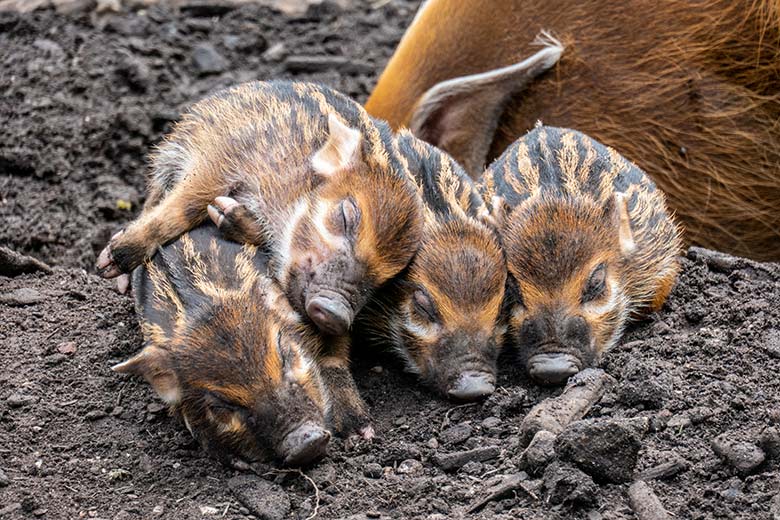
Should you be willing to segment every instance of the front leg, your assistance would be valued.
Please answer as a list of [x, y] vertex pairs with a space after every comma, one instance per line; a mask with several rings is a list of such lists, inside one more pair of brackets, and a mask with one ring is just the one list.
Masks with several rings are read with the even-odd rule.
[[336, 434], [343, 436], [356, 434], [367, 440], [374, 438], [374, 431], [367, 405], [360, 395], [349, 367], [349, 353], [350, 341], [348, 337], [326, 338], [326, 347], [323, 354], [317, 358], [321, 377], [329, 395], [329, 408], [326, 418], [329, 428]]
[[254, 214], [244, 205], [229, 197], [221, 196], [215, 198], [212, 203], [208, 205], [208, 215], [217, 226], [224, 238], [237, 243], [253, 245], [259, 247], [265, 247], [267, 240], [267, 229], [263, 224], [260, 216]]
[[158, 205], [147, 209], [123, 231], [113, 236], [109, 243], [99, 255], [96, 265], [98, 274], [105, 278], [112, 278], [131, 271], [145, 260], [152, 257], [158, 248], [197, 226], [207, 215], [207, 206], [215, 197], [228, 189], [219, 182], [183, 182], [175, 187]]

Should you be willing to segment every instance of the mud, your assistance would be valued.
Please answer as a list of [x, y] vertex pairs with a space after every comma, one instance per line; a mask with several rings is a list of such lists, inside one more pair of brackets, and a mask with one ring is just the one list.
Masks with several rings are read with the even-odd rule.
[[[145, 157], [185, 105], [220, 87], [247, 80], [292, 77], [326, 83], [363, 101], [414, 12], [416, 1], [395, 0], [360, 4], [348, 11], [326, 3], [295, 19], [263, 7], [174, 11], [158, 7], [130, 13], [61, 15], [51, 11], [0, 16], [0, 246], [40, 259], [54, 268], [0, 279], [0, 518], [309, 518], [444, 518], [635, 519], [627, 493], [633, 479], [641, 476], [673, 518], [768, 519], [779, 510], [780, 468], [778, 461], [780, 326], [780, 268], [695, 249], [687, 253], [682, 276], [665, 309], [629, 330], [622, 344], [608, 354], [602, 366], [617, 382], [566, 435], [589, 442], [588, 427], [599, 432], [598, 443], [627, 424], [644, 426], [629, 432], [638, 462], [609, 453], [611, 464], [622, 465], [619, 484], [610, 483], [583, 454], [533, 458], [542, 467], [526, 468], [519, 426], [534, 404], [561, 391], [532, 386], [506, 354], [497, 392], [483, 404], [460, 406], [444, 401], [419, 386], [390, 355], [363, 346], [353, 367], [360, 389], [371, 406], [378, 436], [372, 443], [334, 440], [328, 457], [303, 475], [262, 464], [229, 469], [205, 456], [181, 424], [169, 416], [144, 382], [114, 374], [108, 367], [137, 351], [142, 343], [130, 301], [92, 273], [95, 255], [112, 233], [136, 214], [143, 198]], [[547, 450], [562, 444], [548, 437]]]

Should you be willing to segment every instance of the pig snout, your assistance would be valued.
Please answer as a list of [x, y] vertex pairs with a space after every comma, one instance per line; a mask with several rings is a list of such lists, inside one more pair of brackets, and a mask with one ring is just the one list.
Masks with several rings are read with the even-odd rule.
[[487, 372], [475, 371], [467, 371], [460, 374], [450, 387], [447, 393], [450, 398], [467, 402], [476, 401], [487, 397], [493, 393], [495, 389], [495, 379], [493, 375]]
[[280, 454], [283, 459], [283, 463], [288, 466], [299, 466], [308, 464], [319, 458], [325, 454], [327, 445], [330, 439], [330, 433], [321, 426], [312, 422], [305, 422], [286, 435], [281, 443]]
[[529, 373], [533, 379], [542, 384], [556, 385], [565, 383], [569, 377], [577, 373], [582, 369], [581, 362], [577, 357], [570, 354], [562, 353], [546, 353], [542, 354], [537, 354], [528, 359], [527, 368]]
[[306, 312], [309, 317], [321, 331], [327, 334], [334, 335], [343, 335], [348, 331], [352, 323], [353, 315], [353, 311], [345, 300], [339, 295], [319, 294], [306, 300]]

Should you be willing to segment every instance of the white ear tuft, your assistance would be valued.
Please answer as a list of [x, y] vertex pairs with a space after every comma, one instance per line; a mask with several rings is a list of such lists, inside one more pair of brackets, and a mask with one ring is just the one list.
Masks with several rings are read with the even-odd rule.
[[497, 230], [501, 228], [505, 220], [508, 208], [503, 197], [495, 195], [491, 198], [491, 209], [489, 210], [485, 206], [478, 216], [481, 221], [487, 225]]
[[615, 206], [618, 218], [619, 244], [623, 255], [629, 255], [637, 248], [633, 237], [633, 232], [631, 226], [631, 222], [627, 207], [627, 199], [624, 193], [615, 193]]
[[329, 136], [325, 144], [312, 156], [312, 165], [315, 172], [326, 177], [330, 177], [341, 171], [354, 165], [360, 160], [362, 137], [361, 132], [346, 125], [334, 114], [328, 115]]

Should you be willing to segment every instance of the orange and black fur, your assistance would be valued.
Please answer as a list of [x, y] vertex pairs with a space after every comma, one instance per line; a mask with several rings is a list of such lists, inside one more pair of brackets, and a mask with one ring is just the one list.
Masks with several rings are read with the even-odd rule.
[[404, 269], [416, 251], [421, 229], [421, 203], [413, 185], [405, 176], [405, 167], [395, 150], [394, 137], [388, 126], [369, 117], [358, 104], [328, 88], [304, 83], [254, 82], [226, 90], [194, 104], [153, 156], [148, 199], [142, 215], [109, 243], [98, 259], [98, 271], [108, 278], [126, 272], [153, 255], [157, 247], [181, 235], [205, 219], [208, 212], [230, 211], [220, 203], [230, 196], [241, 204], [246, 219], [255, 227], [251, 242], [270, 251], [269, 270], [294, 309], [318, 327], [327, 338], [328, 347], [317, 361], [329, 387], [334, 389], [332, 411], [334, 428], [341, 433], [366, 426], [369, 418], [348, 371], [349, 340], [347, 332], [356, 316], [375, 289]]
[[667, 209], [664, 196], [646, 174], [615, 151], [576, 131], [540, 126], [510, 146], [485, 172], [481, 186], [482, 194], [490, 204], [490, 217], [499, 233], [506, 256], [510, 281], [508, 295], [510, 342], [517, 348], [531, 376], [542, 382], [559, 383], [574, 373], [597, 362], [601, 354], [619, 340], [625, 324], [631, 318], [660, 309], [672, 288], [679, 270], [677, 257], [682, 249], [679, 229]]
[[441, 393], [455, 399], [472, 400], [488, 396], [494, 389], [497, 357], [503, 340], [503, 328], [499, 320], [506, 279], [506, 265], [497, 240], [491, 229], [478, 219], [486, 209], [476, 187], [460, 166], [445, 153], [404, 131], [398, 137], [399, 151], [408, 164], [408, 169], [424, 202], [423, 238], [415, 257], [405, 272], [377, 294], [359, 320], [356, 335], [387, 344], [402, 356], [410, 370]]
[[[575, 128], [612, 147], [646, 171], [667, 196], [669, 205], [685, 228], [685, 241], [761, 260], [780, 260], [780, 25], [779, 0], [641, 0], [573, 2], [569, 0], [493, 0], [487, 10], [481, 0], [428, 0], [400, 43], [366, 105], [368, 112], [399, 127], [411, 124], [422, 99], [449, 81], [448, 92], [437, 91], [444, 102], [430, 113], [439, 132], [430, 140], [461, 162], [476, 157], [471, 175], [481, 175], [483, 164], [490, 162], [541, 119], [547, 125]], [[499, 72], [487, 81], [469, 75], [490, 73], [527, 59], [540, 49], [533, 42], [542, 30], [551, 31], [565, 46], [559, 63], [542, 77], [532, 82], [503, 81]], [[462, 137], [449, 146], [439, 139], [449, 134]]]
[[[443, 394], [459, 400], [472, 400], [488, 396], [494, 389], [497, 357], [502, 343], [503, 326], [499, 321], [506, 276], [506, 266], [498, 243], [492, 230], [478, 219], [486, 211], [483, 202], [471, 179], [447, 154], [404, 131], [397, 137], [397, 147], [411, 180], [423, 201], [423, 237], [412, 263], [402, 273], [377, 291], [357, 320], [352, 336], [355, 346], [367, 342], [387, 345], [400, 355], [411, 372]], [[258, 229], [245, 207], [236, 201], [222, 199], [220, 203], [228, 212], [215, 212], [214, 218], [226, 235], [239, 242], [251, 242]]]
[[323, 454], [330, 436], [323, 425], [330, 401], [314, 360], [323, 345], [320, 337], [290, 306], [280, 288], [266, 273], [268, 257], [252, 245], [240, 246], [222, 239], [214, 226], [209, 224], [196, 228], [165, 247], [133, 273], [136, 305], [145, 340], [145, 347], [138, 355], [114, 367], [116, 371], [143, 376], [208, 451], [224, 460], [233, 455], [254, 459], [274, 455], [288, 464], [306, 463]]

